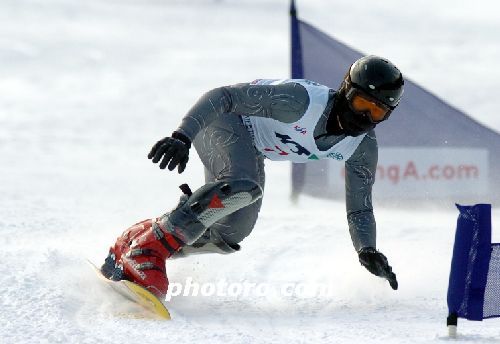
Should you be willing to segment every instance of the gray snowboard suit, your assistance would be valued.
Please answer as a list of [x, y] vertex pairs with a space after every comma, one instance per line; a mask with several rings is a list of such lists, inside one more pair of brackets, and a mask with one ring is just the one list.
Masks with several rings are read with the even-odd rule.
[[[201, 97], [185, 116], [177, 131], [191, 139], [205, 168], [205, 182], [209, 183], [242, 179], [248, 179], [258, 184], [263, 190], [265, 182], [264, 163], [264, 156], [256, 150], [251, 135], [241, 119], [241, 115], [266, 117], [287, 123], [293, 123], [303, 116], [309, 104], [309, 96], [307, 90], [301, 85], [293, 82], [279, 85], [257, 85], [246, 83], [213, 89]], [[364, 247], [376, 247], [376, 226], [372, 207], [371, 196], [377, 162], [378, 149], [375, 133], [372, 129], [364, 138], [350, 158], [345, 161], [346, 173], [345, 179], [347, 216], [351, 238], [356, 251]], [[218, 220], [198, 239], [184, 250], [196, 249], [209, 244], [214, 244], [225, 253], [239, 249], [238, 243], [251, 233], [256, 221], [262, 203], [260, 199]], [[327, 150], [345, 137], [326, 134], [326, 123], [333, 106], [335, 91], [330, 90], [327, 106], [314, 131], [315, 143], [321, 151]], [[279, 95], [279, 102], [275, 101]]]

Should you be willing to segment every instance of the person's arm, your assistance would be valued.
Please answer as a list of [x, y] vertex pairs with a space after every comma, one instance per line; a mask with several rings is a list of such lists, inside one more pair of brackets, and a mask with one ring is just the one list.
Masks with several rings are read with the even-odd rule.
[[201, 97], [188, 112], [182, 120], [181, 125], [175, 131], [184, 135], [192, 141], [200, 130], [204, 128], [214, 121], [222, 116], [231, 114], [266, 117], [271, 118], [287, 123], [292, 123], [300, 119], [307, 109], [309, 105], [309, 97], [307, 91], [302, 85], [294, 82], [290, 83], [275, 85], [269, 85], [239, 84], [212, 89]]
[[364, 138], [354, 153], [345, 163], [345, 172], [346, 203], [347, 217], [351, 239], [357, 252], [364, 247], [376, 247], [376, 222], [373, 214], [372, 199], [372, 188], [374, 183], [378, 157], [378, 148], [375, 133], [372, 129]]
[[352, 242], [358, 254], [359, 261], [368, 271], [377, 276], [387, 279], [392, 289], [396, 290], [398, 286], [396, 275], [392, 272], [392, 268], [389, 264], [386, 256], [376, 249], [376, 224], [373, 212], [372, 201], [372, 188], [375, 181], [375, 175], [378, 157], [378, 148], [375, 133], [372, 129], [365, 137], [355, 152], [346, 162], [346, 200], [347, 216]]
[[258, 116], [272, 118], [287, 123], [293, 123], [303, 116], [309, 105], [309, 96], [307, 90], [300, 84], [294, 82], [277, 85], [270, 85], [240, 84], [213, 89], [202, 96], [188, 112], [183, 119], [180, 126], [171, 135], [160, 140], [154, 145], [148, 155], [154, 164], [160, 162], [159, 166], [162, 170], [167, 167], [172, 170], [178, 167], [178, 172], [183, 173], [189, 158], [189, 151], [191, 143], [199, 132], [221, 116], [239, 115]]

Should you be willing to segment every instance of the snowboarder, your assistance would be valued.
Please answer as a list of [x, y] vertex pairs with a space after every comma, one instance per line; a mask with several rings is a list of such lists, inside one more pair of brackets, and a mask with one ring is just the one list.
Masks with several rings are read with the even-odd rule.
[[232, 253], [240, 249], [239, 243], [250, 234], [256, 222], [261, 205], [264, 187], [264, 159], [303, 162], [318, 159], [332, 159], [346, 163], [346, 206], [350, 235], [361, 264], [373, 274], [387, 279], [394, 290], [399, 285], [386, 257], [376, 249], [376, 226], [372, 208], [371, 195], [376, 170], [378, 149], [374, 128], [389, 117], [400, 101], [403, 91], [404, 79], [398, 68], [386, 59], [372, 55], [363, 57], [353, 63], [337, 91], [308, 80], [262, 80], [213, 89], [202, 96], [186, 115], [171, 136], [163, 138], [152, 147], [148, 157], [161, 168], [176, 169], [182, 174], [188, 161], [189, 151], [193, 144], [205, 168], [205, 185], [194, 192], [185, 184], [180, 187], [183, 192], [177, 207], [158, 218], [141, 221], [125, 231], [111, 248], [101, 270], [106, 277], [116, 280], [127, 279], [144, 286], [161, 298], [169, 288], [164, 261], [172, 257], [204, 252]]

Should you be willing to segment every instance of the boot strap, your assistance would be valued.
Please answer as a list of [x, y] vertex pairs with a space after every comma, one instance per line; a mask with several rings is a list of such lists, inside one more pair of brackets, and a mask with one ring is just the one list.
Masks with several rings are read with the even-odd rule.
[[135, 269], [140, 271], [151, 270], [156, 270], [164, 273], [165, 271], [151, 262], [144, 262], [142, 263], [138, 263], [134, 265], [134, 267]]
[[133, 248], [124, 255], [128, 258], [140, 256], [149, 256], [156, 257], [160, 259], [161, 259], [161, 256], [154, 250], [146, 248]]
[[155, 236], [165, 249], [169, 252], [170, 256], [177, 252], [183, 245], [179, 242], [177, 238], [168, 232], [162, 225], [160, 221], [156, 221], [154, 225], [153, 231]]

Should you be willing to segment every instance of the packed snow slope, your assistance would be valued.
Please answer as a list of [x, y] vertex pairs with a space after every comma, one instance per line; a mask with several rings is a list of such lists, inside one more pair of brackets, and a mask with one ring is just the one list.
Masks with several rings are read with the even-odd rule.
[[[267, 162], [267, 181], [264, 204], [258, 224], [240, 252], [229, 256], [199, 256], [167, 262], [170, 282], [183, 283], [190, 278], [197, 283], [253, 283], [277, 290], [287, 285], [328, 285], [332, 293], [310, 297], [301, 293], [250, 293], [246, 295], [176, 296], [168, 303], [174, 321], [160, 322], [118, 317], [120, 299], [99, 284], [84, 258], [100, 262], [118, 233], [137, 221], [162, 214], [176, 204], [180, 192], [176, 187], [187, 181], [194, 189], [202, 185], [203, 169], [194, 151], [184, 175], [160, 170], [145, 158], [152, 144], [173, 131], [186, 111], [202, 93], [214, 87], [261, 78], [289, 77], [288, 1], [230, 0], [0, 0], [0, 262], [0, 343], [351, 343], [438, 343], [446, 340], [446, 290], [457, 211], [452, 207], [413, 209], [375, 204], [379, 248], [387, 255], [400, 281], [400, 290], [392, 292], [387, 283], [369, 274], [359, 265], [348, 234], [344, 204], [304, 197], [294, 206], [289, 200], [289, 163]], [[500, 100], [495, 94], [499, 81], [500, 37], [499, 5], [493, 0], [478, 2], [452, 1], [335, 1], [299, 0], [299, 16], [360, 50], [389, 57], [409, 77], [498, 131]], [[459, 343], [500, 342], [499, 320], [460, 324]], [[500, 212], [494, 211], [494, 225], [499, 223]]]

